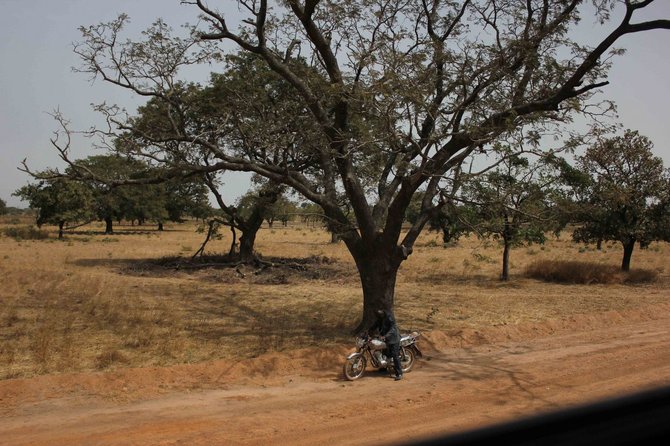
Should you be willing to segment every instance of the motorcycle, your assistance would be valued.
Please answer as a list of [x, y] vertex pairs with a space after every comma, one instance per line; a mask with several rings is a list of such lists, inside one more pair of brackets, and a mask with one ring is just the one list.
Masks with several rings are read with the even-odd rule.
[[[346, 379], [353, 381], [363, 376], [369, 360], [372, 367], [379, 369], [386, 368], [390, 374], [394, 371], [394, 366], [392, 358], [386, 356], [385, 352], [387, 347], [385, 342], [381, 339], [364, 335], [357, 337], [356, 343], [357, 351], [349, 355], [346, 360], [343, 368]], [[417, 331], [412, 333], [401, 336], [399, 357], [403, 373], [408, 372], [412, 369], [416, 357], [423, 357], [416, 344], [416, 340], [421, 336]]]

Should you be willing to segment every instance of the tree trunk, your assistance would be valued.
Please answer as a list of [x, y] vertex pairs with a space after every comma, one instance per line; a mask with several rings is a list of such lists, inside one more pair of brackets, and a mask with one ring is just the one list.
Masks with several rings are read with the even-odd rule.
[[356, 329], [357, 333], [368, 329], [376, 321], [376, 311], [382, 309], [392, 312], [394, 307], [394, 296], [398, 266], [394, 267], [382, 258], [376, 260], [370, 259], [365, 266], [357, 263], [363, 291], [363, 312], [362, 321]]
[[502, 270], [500, 278], [501, 281], [509, 281], [509, 259], [510, 255], [511, 247], [510, 241], [506, 238], [504, 238], [503, 260], [502, 265]]
[[249, 262], [254, 260], [254, 248], [255, 240], [258, 229], [258, 227], [254, 228], [247, 228], [241, 233], [239, 241], [240, 241], [239, 254], [240, 260], [244, 262]]
[[636, 242], [635, 238], [630, 237], [627, 241], [622, 242], [624, 251], [621, 270], [625, 271], [630, 271], [630, 263], [632, 255]]
[[158, 224], [158, 231], [164, 231], [164, 227], [163, 222], [159, 221]]
[[59, 221], [58, 226], [59, 230], [58, 233], [58, 237], [59, 239], [63, 239], [63, 233], [64, 221]]
[[113, 234], [113, 221], [111, 217], [106, 217], [104, 220], [106, 225], [105, 232], [105, 234]]
[[504, 220], [504, 229], [502, 233], [502, 237], [504, 245], [503, 253], [502, 270], [500, 278], [501, 281], [509, 281], [509, 260], [512, 240], [513, 236], [512, 223], [509, 219], [507, 215], [505, 215]]
[[404, 251], [393, 242], [383, 242], [378, 239], [373, 244], [366, 244], [366, 248], [361, 248], [362, 244], [354, 244], [345, 236], [343, 238], [355, 261], [361, 281], [363, 293], [363, 311], [361, 323], [355, 328], [354, 332], [359, 333], [368, 329], [376, 320], [376, 311], [380, 309], [392, 312], [394, 307], [394, 295], [398, 268], [411, 252]]
[[[215, 231], [218, 226], [216, 221], [212, 220], [213, 221], [208, 222], [208, 231], [205, 239], [200, 247], [194, 254], [191, 258], [192, 260], [199, 256], [203, 256], [205, 248]], [[233, 232], [234, 234], [234, 229]]]
[[237, 236], [235, 228], [232, 224], [230, 227], [232, 234], [232, 239], [228, 255], [229, 257], [233, 257], [237, 252]]
[[451, 242], [452, 236], [451, 229], [447, 226], [441, 227], [442, 233], [443, 244], [447, 244]]

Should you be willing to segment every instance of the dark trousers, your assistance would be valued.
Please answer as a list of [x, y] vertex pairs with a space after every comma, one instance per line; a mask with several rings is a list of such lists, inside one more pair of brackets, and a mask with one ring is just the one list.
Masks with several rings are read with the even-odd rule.
[[400, 344], [387, 344], [387, 351], [388, 355], [392, 357], [394, 364], [396, 372], [398, 376], [403, 374], [400, 360], [399, 356], [400, 350]]

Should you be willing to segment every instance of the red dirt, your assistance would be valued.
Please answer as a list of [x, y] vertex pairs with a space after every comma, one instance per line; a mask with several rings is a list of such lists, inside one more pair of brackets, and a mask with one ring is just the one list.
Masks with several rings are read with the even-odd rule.
[[[364, 445], [398, 443], [471, 428], [670, 384], [670, 304], [622, 314], [614, 312], [520, 326], [500, 326], [477, 331], [430, 332], [419, 343], [425, 354], [403, 381], [395, 382], [385, 374], [371, 372], [355, 383], [342, 380], [341, 367], [349, 346], [337, 346], [334, 351], [304, 350], [269, 354], [258, 358], [234, 363], [222, 361], [162, 368], [129, 369], [98, 373], [57, 375], [0, 382], [0, 437], [2, 445], [174, 445], [249, 444], [310, 445], [318, 443]], [[394, 394], [390, 400], [380, 400], [379, 395]]]

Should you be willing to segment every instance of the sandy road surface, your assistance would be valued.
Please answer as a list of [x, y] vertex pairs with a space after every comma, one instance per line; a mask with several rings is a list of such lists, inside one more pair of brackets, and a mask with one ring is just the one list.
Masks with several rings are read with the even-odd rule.
[[[295, 356], [276, 354], [265, 365], [270, 373], [249, 375], [237, 380], [223, 380], [221, 362], [175, 372], [171, 383], [181, 382], [162, 392], [141, 390], [157, 387], [133, 385], [133, 380], [168, 381], [165, 369], [147, 371], [140, 380], [133, 372], [33, 378], [0, 383], [0, 442], [4, 445], [163, 445], [264, 444], [308, 445], [321, 444], [392, 444], [502, 421], [670, 383], [670, 312], [654, 315], [654, 319], [569, 331], [563, 333], [469, 347], [435, 350], [426, 345], [428, 354], [404, 380], [397, 383], [384, 374], [370, 373], [357, 382], [344, 382], [340, 376], [340, 365], [287, 372], [275, 365], [297, 360]], [[193, 385], [200, 377], [211, 376], [215, 369], [220, 376], [205, 387]], [[94, 390], [96, 382], [112, 384], [113, 391]]]

